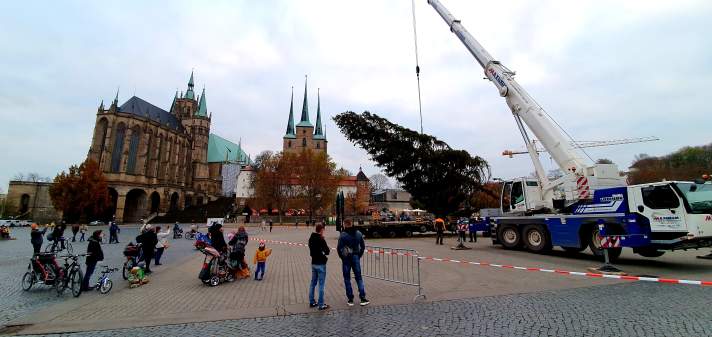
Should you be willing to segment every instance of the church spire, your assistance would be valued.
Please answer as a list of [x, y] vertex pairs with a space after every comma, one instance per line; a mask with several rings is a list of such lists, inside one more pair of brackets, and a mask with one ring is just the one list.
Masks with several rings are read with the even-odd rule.
[[176, 101], [178, 98], [178, 90], [176, 90], [175, 95], [170, 108], [169, 111], [169, 112], [173, 113], [175, 107]]
[[317, 114], [316, 125], [314, 133], [314, 139], [325, 139], [325, 135], [323, 131], [322, 126], [320, 107], [320, 89], [318, 89], [318, 95]]
[[295, 138], [296, 136], [294, 127], [293, 106], [293, 86], [292, 88], [292, 92], [290, 102], [290, 107], [288, 123], [285, 135], [285, 137], [291, 138]]
[[302, 112], [300, 121], [297, 125], [297, 127], [302, 126], [308, 127], [312, 127], [312, 125], [309, 120], [308, 102], [307, 93], [307, 77], [305, 74], [305, 85], [303, 103]]
[[194, 94], [194, 76], [193, 71], [191, 71], [191, 75], [188, 84], [188, 88], [185, 94], [185, 98], [190, 99], [195, 99]]
[[199, 103], [199, 107], [196, 113], [194, 114], [197, 116], [203, 117], [207, 117], [206, 99], [205, 95], [206, 95], [205, 91], [205, 87], [204, 87], [200, 96]]

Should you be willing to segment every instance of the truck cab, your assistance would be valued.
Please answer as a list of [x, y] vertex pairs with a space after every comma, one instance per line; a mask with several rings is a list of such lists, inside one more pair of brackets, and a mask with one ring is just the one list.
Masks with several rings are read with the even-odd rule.
[[658, 246], [663, 249], [680, 249], [695, 248], [712, 245], [712, 183], [675, 181], [628, 186], [628, 204], [630, 211], [638, 213], [643, 225], [649, 226], [651, 237], [651, 244]]
[[531, 178], [517, 178], [503, 183], [500, 198], [501, 211], [503, 215], [521, 215], [530, 214], [536, 210], [541, 208], [542, 201], [542, 195], [541, 188], [537, 179]]

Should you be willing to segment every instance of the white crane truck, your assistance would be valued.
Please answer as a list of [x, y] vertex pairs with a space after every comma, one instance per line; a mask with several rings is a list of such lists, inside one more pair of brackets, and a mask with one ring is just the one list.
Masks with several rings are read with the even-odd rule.
[[[690, 182], [668, 181], [628, 186], [615, 164], [587, 164], [572, 140], [566, 138], [543, 109], [514, 79], [515, 73], [494, 59], [446, 8], [437, 0], [427, 0], [483, 68], [486, 78], [493, 83], [510, 108], [534, 166], [537, 178], [519, 178], [504, 182], [500, 201], [502, 215], [490, 218], [493, 241], [513, 250], [522, 247], [533, 252], [544, 252], [556, 245], [568, 251], [580, 252], [589, 247], [594, 255], [602, 256], [601, 235], [617, 237], [620, 247], [608, 249], [611, 258], [619, 257], [622, 247], [631, 247], [634, 252], [647, 257], [661, 256], [666, 250], [695, 249], [712, 246], [712, 184], [701, 181]], [[561, 178], [549, 180], [540, 161], [535, 143], [529, 136], [527, 127], [548, 152], [564, 174]]]

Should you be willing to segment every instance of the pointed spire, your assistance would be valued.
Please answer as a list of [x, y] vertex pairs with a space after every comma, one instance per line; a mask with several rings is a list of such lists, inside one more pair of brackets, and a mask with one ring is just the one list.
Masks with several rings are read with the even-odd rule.
[[196, 116], [207, 117], [206, 99], [205, 92], [205, 87], [203, 87], [202, 93], [199, 97], [199, 107], [196, 113], [195, 114]]
[[290, 107], [288, 123], [285, 135], [285, 137], [294, 138], [296, 137], [295, 129], [294, 127], [293, 106], [293, 86], [292, 88], [292, 92], [290, 102]]
[[121, 87], [117, 87], [117, 90], [115, 98], [112, 104], [113, 105], [119, 106], [118, 105], [118, 99], [120, 88]]
[[190, 99], [195, 99], [194, 94], [194, 89], [193, 91], [194, 85], [194, 76], [193, 71], [191, 71], [191, 75], [188, 84], [188, 88], [185, 94], [185, 98]]
[[307, 93], [307, 77], [305, 74], [305, 86], [302, 111], [300, 122], [296, 125], [298, 126], [312, 127], [312, 125], [309, 120], [308, 102]]
[[173, 113], [177, 99], [178, 99], [178, 90], [176, 90], [176, 92], [170, 108], [169, 111], [169, 112]]
[[99, 108], [99, 110], [102, 111], [104, 110], [104, 103], [102, 98]]
[[317, 116], [316, 125], [314, 133], [314, 139], [324, 139], [325, 137], [324, 133], [323, 132], [321, 119], [320, 106], [320, 90], [318, 87], [318, 99], [317, 112]]

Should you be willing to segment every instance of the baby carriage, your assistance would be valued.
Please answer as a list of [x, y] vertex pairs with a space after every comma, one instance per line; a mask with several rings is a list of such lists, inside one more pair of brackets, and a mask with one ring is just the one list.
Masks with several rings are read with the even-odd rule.
[[199, 274], [199, 279], [205, 284], [212, 286], [216, 286], [223, 282], [230, 282], [234, 281], [234, 271], [221, 255], [216, 249], [204, 243], [200, 244], [196, 241], [196, 246], [205, 256], [202, 268]]

